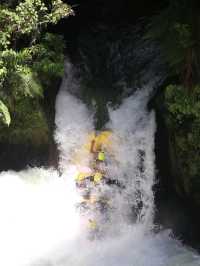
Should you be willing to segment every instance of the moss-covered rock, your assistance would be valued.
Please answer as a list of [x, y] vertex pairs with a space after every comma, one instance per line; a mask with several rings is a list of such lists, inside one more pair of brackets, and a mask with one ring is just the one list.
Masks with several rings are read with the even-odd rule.
[[165, 95], [165, 108], [164, 117], [168, 131], [169, 139], [169, 153], [171, 168], [171, 173], [173, 177], [175, 190], [181, 197], [189, 199], [200, 206], [200, 106], [199, 102], [200, 94], [200, 87], [195, 87], [193, 91], [189, 92], [181, 86], [170, 85], [166, 88]]
[[49, 130], [46, 118], [41, 106], [38, 101], [39, 100], [34, 100], [30, 98], [26, 98], [14, 103], [14, 109], [12, 113], [12, 122], [9, 128], [1, 124], [0, 135], [0, 142], [7, 142], [11, 144], [26, 144], [24, 143], [32, 144], [35, 146], [39, 146], [43, 144], [47, 144], [49, 140]]
[[8, 127], [1, 123], [0, 130], [0, 160], [1, 170], [12, 169], [19, 170], [29, 165], [34, 166], [38, 166], [47, 164], [48, 159], [48, 152], [51, 138], [51, 134], [46, 116], [42, 108], [42, 105], [36, 99], [26, 98], [15, 103], [13, 107], [12, 118], [12, 122], [9, 127]]

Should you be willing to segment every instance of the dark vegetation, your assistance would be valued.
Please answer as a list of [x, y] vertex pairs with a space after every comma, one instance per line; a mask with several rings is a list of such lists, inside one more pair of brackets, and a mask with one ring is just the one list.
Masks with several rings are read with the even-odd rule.
[[[200, 122], [199, 124], [200, 106], [199, 96], [200, 90], [200, 74], [199, 70], [200, 62], [200, 44], [199, 39], [200, 35], [200, 19], [199, 14], [200, 6], [198, 1], [177, 0], [175, 1], [169, 1], [168, 7], [160, 11], [158, 15], [154, 16], [147, 37], [152, 39], [157, 40], [162, 49], [165, 60], [169, 67], [167, 83], [161, 89], [157, 97], [155, 106], [157, 110], [158, 123], [157, 144], [157, 157], [158, 167], [160, 167], [161, 181], [162, 184], [160, 194], [158, 192], [158, 206], [161, 211], [158, 216], [162, 223], [169, 227], [173, 228], [175, 233], [189, 243], [199, 248], [200, 231], [199, 227], [200, 217], [198, 211], [200, 204], [200, 174], [199, 170], [200, 164], [200, 155], [199, 151], [200, 137]], [[165, 207], [161, 206], [162, 202]], [[181, 207], [183, 211], [180, 212]]]
[[[20, 152], [18, 168], [19, 169], [28, 163], [28, 159], [32, 157], [32, 154], [42, 155], [38, 157], [44, 162], [44, 155], [48, 153], [49, 149], [53, 144], [51, 120], [48, 114], [52, 110], [51, 105], [45, 104], [47, 100], [43, 97], [50, 94], [55, 96], [53, 92], [55, 89], [51, 84], [56, 87], [63, 74], [64, 68], [63, 64], [64, 60], [64, 44], [62, 36], [51, 33], [47, 31], [47, 27], [51, 24], [56, 25], [60, 19], [68, 16], [73, 13], [71, 7], [59, 0], [51, 1], [32, 0], [18, 1], [11, 0], [9, 1], [3, 1], [0, 5], [0, 109], [0, 145], [2, 154], [0, 160], [2, 169], [6, 169], [9, 164], [5, 161], [8, 157], [16, 168], [16, 159], [15, 155]], [[29, 162], [29, 164], [35, 164], [35, 162]]]

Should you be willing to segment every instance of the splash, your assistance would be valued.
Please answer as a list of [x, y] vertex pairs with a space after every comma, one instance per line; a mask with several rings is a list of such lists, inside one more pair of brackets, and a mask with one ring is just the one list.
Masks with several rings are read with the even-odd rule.
[[[112, 209], [110, 213], [109, 221], [104, 222], [109, 229], [109, 233], [118, 232], [123, 228], [124, 224], [131, 224], [134, 220], [138, 223], [143, 223], [144, 227], [144, 231], [148, 231], [152, 226], [153, 214], [153, 195], [152, 188], [154, 181], [154, 143], [155, 123], [154, 114], [148, 112], [146, 108], [149, 97], [150, 89], [138, 91], [132, 96], [125, 100], [123, 104], [116, 110], [109, 109], [110, 121], [107, 125], [107, 128], [112, 131], [112, 152], [115, 158], [108, 163], [108, 172], [111, 177], [120, 181], [126, 188], [122, 191], [117, 188], [102, 188], [102, 193], [107, 194], [112, 198]], [[56, 121], [57, 129], [55, 137], [60, 149], [60, 166], [63, 172], [68, 171], [69, 167], [75, 169], [72, 178], [84, 167], [89, 169], [90, 154], [80, 152], [87, 141], [88, 136], [94, 131], [93, 122], [94, 120], [92, 115], [84, 104], [69, 92], [73, 89], [77, 92], [80, 86], [74, 74], [73, 68], [71, 64], [67, 62], [66, 65], [67, 74], [63, 81], [60, 92], [57, 98], [56, 107]], [[79, 159], [75, 161], [76, 154], [79, 154]]]
[[53, 170], [47, 170], [34, 168], [28, 170], [22, 171], [18, 173], [10, 171], [1, 173], [0, 178], [0, 208], [1, 212], [0, 229], [0, 248], [1, 252], [0, 259], [0, 265], [11, 266], [17, 266], [28, 265], [31, 261], [44, 254], [53, 250], [66, 239], [73, 239], [79, 231], [79, 220], [71, 202], [67, 199], [66, 194], [73, 199], [73, 190], [71, 190], [67, 180], [63, 178], [59, 178], [57, 172]]
[[[121, 106], [115, 109], [109, 108], [110, 122], [106, 125], [106, 129], [112, 130], [112, 154], [114, 159], [108, 162], [108, 166], [109, 174], [124, 184], [126, 188], [122, 191], [110, 188], [110, 193], [112, 200], [113, 208], [109, 222], [109, 228], [103, 238], [92, 241], [82, 237], [83, 233], [79, 236], [79, 240], [74, 242], [69, 246], [67, 243], [51, 256], [41, 265], [64, 266], [70, 265], [75, 266], [83, 265], [88, 266], [92, 265], [99, 266], [128, 266], [132, 265], [141, 266], [155, 266], [180, 265], [179, 262], [183, 265], [188, 261], [193, 265], [198, 265], [199, 258], [194, 252], [186, 250], [181, 244], [170, 237], [170, 231], [166, 231], [156, 234], [152, 231], [153, 225], [154, 203], [154, 198], [152, 189], [155, 173], [154, 136], [156, 128], [154, 113], [147, 110], [147, 105], [152, 86], [148, 88], [136, 91], [132, 96], [124, 100]], [[77, 92], [80, 85], [74, 79], [72, 68], [68, 64], [67, 80], [64, 80], [62, 88], [57, 100], [57, 121], [62, 120], [64, 125], [57, 123], [57, 131], [61, 135], [57, 135], [57, 139], [60, 144], [61, 156], [61, 165], [63, 165], [63, 158], [71, 163], [69, 143], [66, 143], [66, 136], [70, 139], [74, 136], [76, 140], [73, 144], [76, 152], [83, 145], [91, 131], [94, 130], [91, 121], [93, 121], [91, 113], [87, 110], [86, 106], [69, 93], [71, 84]], [[63, 106], [68, 106], [71, 115], [67, 114], [63, 115]], [[71, 117], [75, 117], [78, 125], [71, 123]], [[87, 165], [88, 159], [80, 163]], [[82, 127], [81, 133], [75, 129]], [[72, 126], [75, 132], [69, 130]]]
[[123, 104], [119, 108], [114, 110], [110, 109], [110, 121], [107, 126], [113, 130], [114, 142], [113, 148], [117, 164], [114, 167], [115, 171], [112, 175], [117, 175], [119, 179], [126, 184], [126, 189], [122, 192], [120, 201], [118, 203], [120, 207], [118, 216], [126, 216], [125, 211], [130, 213], [130, 215], [134, 216], [135, 223], [140, 223], [144, 225], [144, 231], [148, 231], [153, 227], [154, 197], [152, 187], [154, 183], [155, 171], [155, 167], [154, 163], [155, 159], [154, 150], [154, 136], [156, 127], [155, 122], [154, 112], [147, 111], [147, 105], [149, 97], [151, 91], [150, 88], [135, 91], [134, 95], [124, 100]]
[[[72, 65], [68, 61], [65, 64], [67, 74], [64, 78], [61, 86], [60, 91], [57, 97], [56, 106], [56, 116], [55, 120], [57, 128], [55, 135], [55, 139], [58, 144], [60, 151], [60, 167], [62, 171], [63, 171], [69, 168], [69, 164], [73, 164], [74, 157], [78, 152], [80, 155], [80, 151], [83, 146], [84, 145], [88, 135], [93, 131], [93, 119], [92, 115], [88, 110], [86, 106], [80, 100], [68, 92], [72, 90], [75, 91], [79, 91], [79, 84], [75, 78], [73, 69]], [[77, 161], [82, 161], [83, 166], [88, 164], [88, 157], [83, 153]]]

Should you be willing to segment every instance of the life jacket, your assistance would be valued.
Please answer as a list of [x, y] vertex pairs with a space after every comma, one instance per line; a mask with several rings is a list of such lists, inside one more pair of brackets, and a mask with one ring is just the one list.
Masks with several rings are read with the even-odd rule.
[[103, 176], [100, 172], [96, 172], [93, 177], [94, 183], [98, 183], [102, 180]]
[[86, 173], [79, 173], [75, 178], [76, 181], [79, 182], [84, 181], [87, 177], [91, 175], [92, 174]]
[[97, 224], [95, 220], [91, 219], [89, 219], [89, 224], [88, 224], [90, 229], [95, 230], [97, 228]]
[[103, 151], [99, 151], [101, 152], [98, 152], [98, 157], [96, 158], [100, 161], [105, 161], [105, 153]]

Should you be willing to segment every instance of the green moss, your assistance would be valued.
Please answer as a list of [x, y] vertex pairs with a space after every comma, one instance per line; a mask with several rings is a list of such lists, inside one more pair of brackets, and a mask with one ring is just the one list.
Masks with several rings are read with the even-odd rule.
[[200, 107], [199, 103], [200, 95], [200, 87], [195, 87], [192, 93], [190, 93], [181, 86], [169, 85], [166, 89], [165, 93], [166, 115], [166, 120], [169, 133], [170, 137], [170, 155], [173, 175], [175, 179], [175, 187], [177, 191], [180, 195], [184, 196], [184, 195], [192, 199], [196, 202], [198, 198], [198, 203], [200, 203], [200, 149]]
[[[10, 2], [6, 4], [4, 3], [0, 4], [0, 27], [1, 29], [0, 38], [0, 121], [1, 125], [0, 140], [6, 139], [10, 142], [15, 142], [22, 140], [28, 141], [30, 135], [31, 136], [29, 141], [41, 139], [45, 139], [47, 134], [46, 124], [41, 102], [45, 89], [52, 88], [52, 84], [57, 84], [56, 80], [62, 76], [64, 71], [64, 41], [60, 36], [46, 32], [48, 24], [56, 24], [63, 18], [73, 14], [73, 11], [69, 5], [60, 0], [52, 0], [48, 2], [37, 0], [25, 0], [23, 1], [17, 1], [14, 5]], [[7, 130], [2, 124], [10, 124], [11, 121], [11, 126]], [[40, 138], [36, 132], [40, 132]]]
[[12, 119], [13, 122], [11, 123], [10, 128], [4, 127], [6, 126], [1, 125], [0, 132], [0, 138], [1, 142], [7, 142], [15, 144], [25, 144], [37, 146], [48, 144], [49, 140], [49, 130], [45, 115], [38, 101], [28, 98], [23, 99], [15, 103], [13, 112], [12, 113], [13, 116]]
[[[47, 114], [49, 111], [49, 107], [45, 106], [45, 102], [43, 98], [46, 90], [55, 90], [59, 80], [63, 74], [64, 70], [64, 42], [62, 38], [56, 35], [47, 33], [41, 40], [41, 43], [17, 52], [10, 50], [0, 54], [9, 75], [6, 76], [1, 88], [0, 89], [0, 94], [9, 110], [11, 121], [9, 128], [4, 123], [0, 123], [0, 142], [18, 144], [28, 144], [36, 147], [42, 145], [48, 144], [52, 128], [47, 121]], [[46, 112], [44, 112], [43, 108], [47, 108]]]

